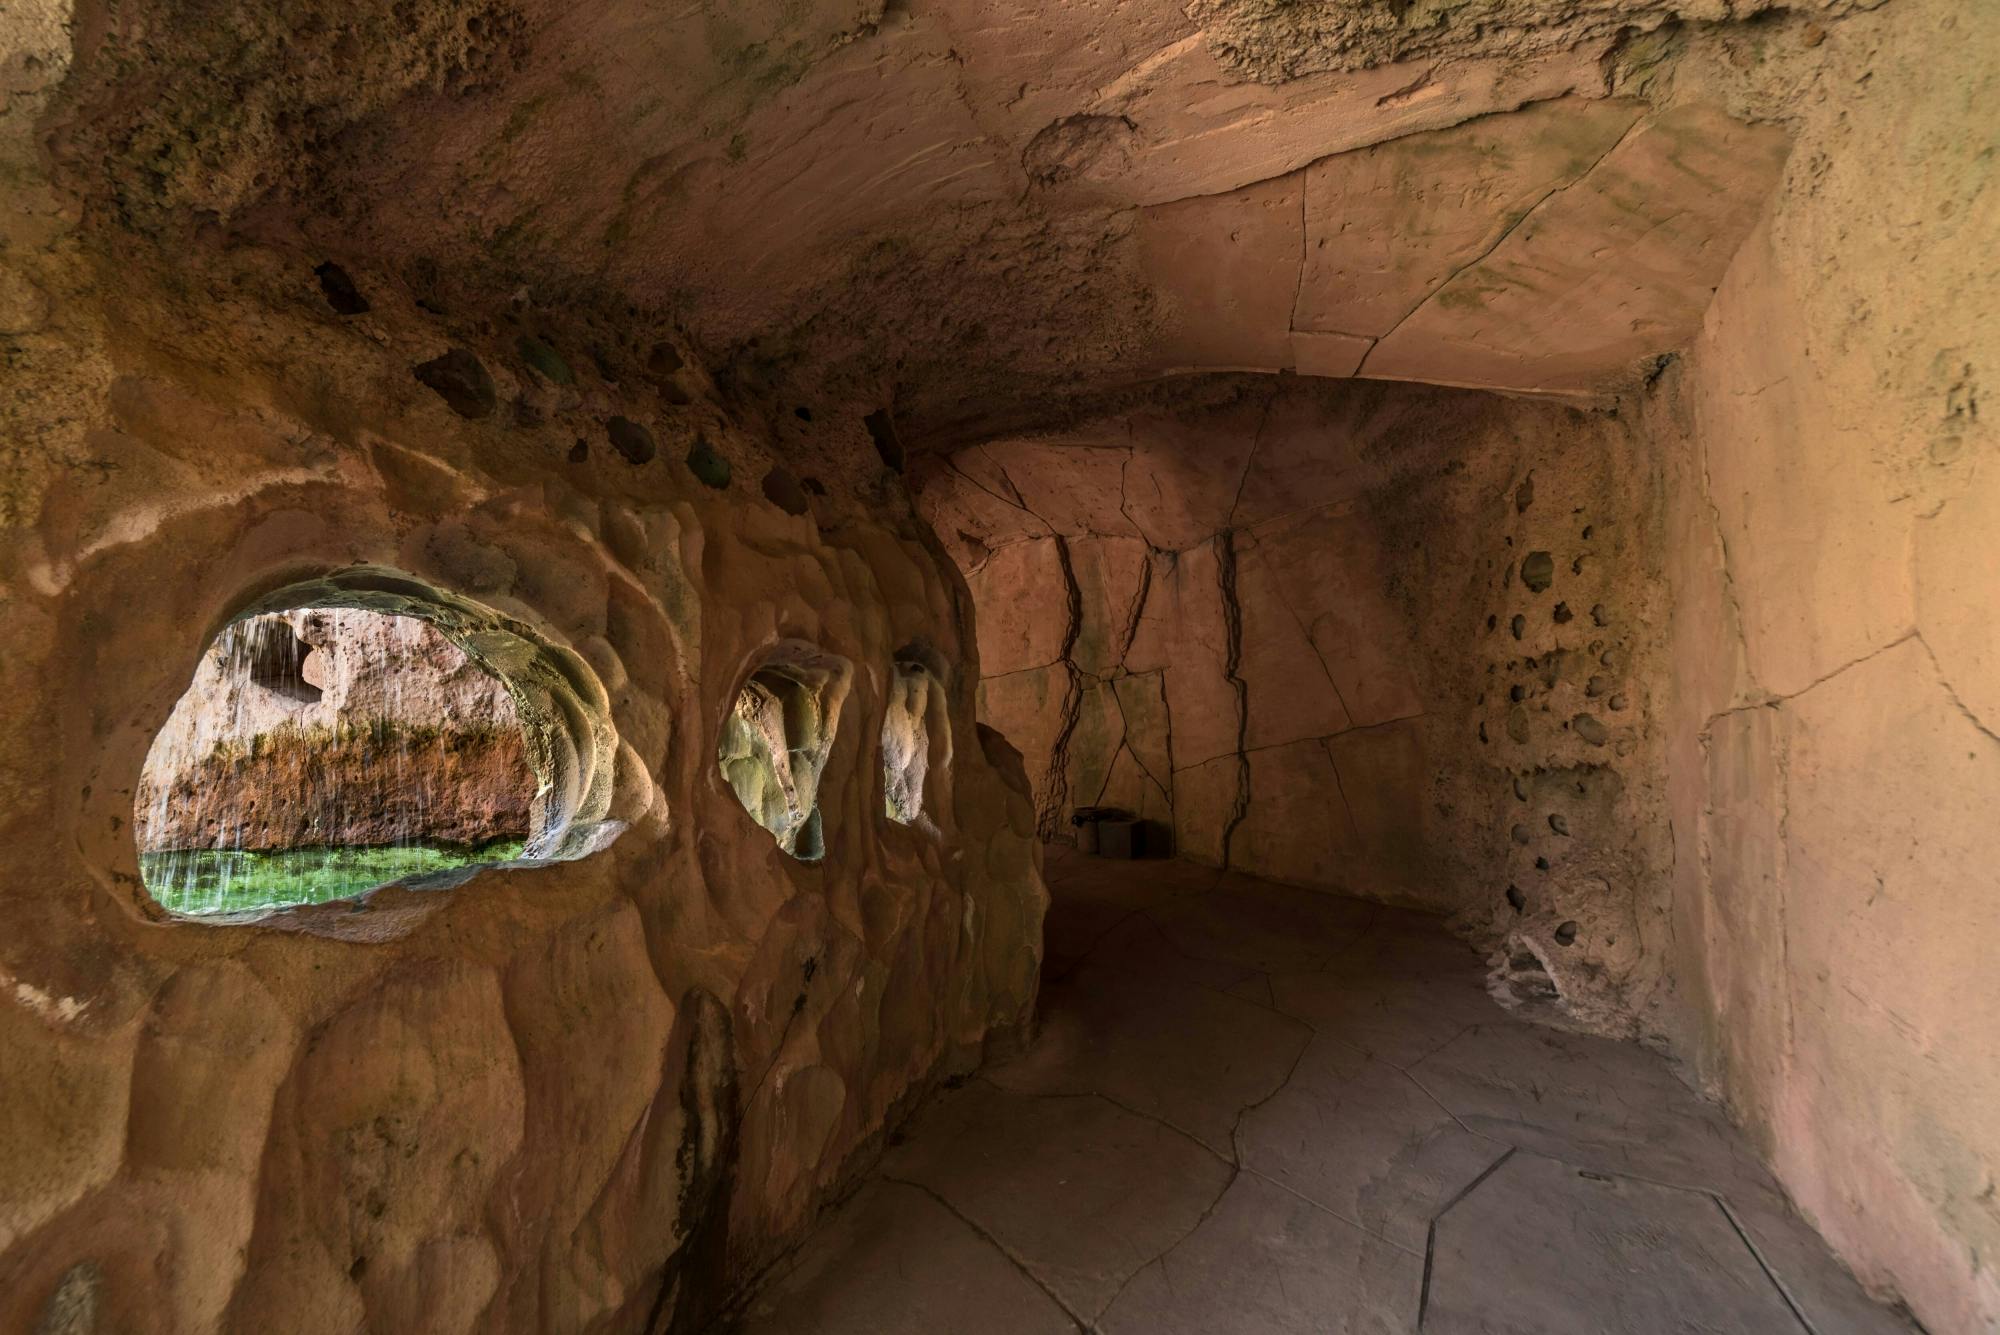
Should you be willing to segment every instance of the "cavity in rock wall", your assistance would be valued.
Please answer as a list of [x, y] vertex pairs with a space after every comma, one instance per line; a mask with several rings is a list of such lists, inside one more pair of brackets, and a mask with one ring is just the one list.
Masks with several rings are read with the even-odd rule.
[[134, 805], [140, 851], [201, 849], [283, 850], [317, 846], [378, 847], [416, 839], [468, 846], [529, 837], [536, 780], [512, 700], [501, 681], [474, 665], [440, 633], [422, 621], [346, 607], [257, 616], [230, 627], [218, 638], [153, 743]]

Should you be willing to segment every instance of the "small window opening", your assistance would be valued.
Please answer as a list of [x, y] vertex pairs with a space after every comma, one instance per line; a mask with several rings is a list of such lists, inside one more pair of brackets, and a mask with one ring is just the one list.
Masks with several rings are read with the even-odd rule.
[[790, 642], [768, 653], [740, 688], [722, 730], [717, 756], [721, 772], [742, 805], [787, 853], [805, 862], [824, 857], [825, 843], [818, 798], [820, 782], [833, 741], [850, 674], [846, 662], [802, 643]]
[[881, 738], [885, 810], [890, 819], [902, 824], [929, 827], [933, 824], [925, 816], [926, 789], [931, 772], [949, 760], [949, 731], [943, 691], [938, 674], [922, 659], [914, 656], [921, 651], [912, 646], [898, 655], [890, 682]]
[[541, 643], [496, 615], [388, 572], [361, 570], [298, 592], [327, 600], [247, 613], [220, 634], [149, 751], [135, 801], [135, 831], [144, 886], [161, 907], [185, 916], [238, 914], [352, 898], [389, 882], [453, 885], [480, 865], [584, 855], [617, 831], [601, 818], [608, 806], [613, 739], [601, 687], [575, 655]]

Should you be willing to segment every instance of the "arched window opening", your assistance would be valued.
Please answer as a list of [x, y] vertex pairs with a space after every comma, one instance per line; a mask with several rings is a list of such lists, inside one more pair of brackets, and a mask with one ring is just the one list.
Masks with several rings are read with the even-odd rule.
[[847, 662], [801, 642], [786, 642], [768, 653], [743, 683], [723, 724], [718, 750], [720, 771], [746, 810], [791, 855], [807, 862], [824, 857], [825, 845], [818, 799], [820, 782], [851, 676]]
[[889, 818], [904, 825], [932, 826], [924, 815], [927, 783], [932, 770], [948, 764], [950, 739], [940, 674], [929, 664], [928, 656], [919, 646], [909, 646], [897, 655], [889, 685], [881, 739], [885, 810]]
[[582, 856], [616, 832], [607, 822], [613, 739], [603, 691], [582, 661], [490, 611], [389, 571], [360, 569], [285, 591], [248, 610], [218, 635], [148, 754], [136, 795], [135, 824], [142, 880], [155, 901], [176, 914], [207, 916], [258, 912], [355, 897], [391, 881], [454, 884], [480, 865]]

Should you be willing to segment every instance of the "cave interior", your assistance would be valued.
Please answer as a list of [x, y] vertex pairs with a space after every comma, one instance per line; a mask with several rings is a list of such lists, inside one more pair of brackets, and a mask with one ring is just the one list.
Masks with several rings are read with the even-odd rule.
[[95, 1332], [1058, 1332], [1854, 1332], [2000, 1332], [2000, 434], [1980, 388], [2000, 364], [2000, 6], [1957, 0], [772, 0], [678, 6], [538, 0], [13, 0], [0, 19], [0, 1266], [0, 1331]]

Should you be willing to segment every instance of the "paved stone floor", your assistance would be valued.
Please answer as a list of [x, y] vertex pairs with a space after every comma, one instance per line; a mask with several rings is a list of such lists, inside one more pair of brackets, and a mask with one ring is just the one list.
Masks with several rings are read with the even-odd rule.
[[1912, 1327], [1869, 1300], [1797, 1215], [1725, 1116], [1681, 1085], [1661, 1058], [1635, 1045], [1569, 1035], [1516, 1019], [1485, 995], [1481, 962], [1432, 918], [1178, 863], [1112, 863], [1057, 849], [1047, 859], [1052, 894], [1040, 1035], [1030, 1051], [931, 1101], [896, 1140], [875, 1172], [765, 1284], [743, 1321], [756, 1335], [1013, 1335], [1081, 1331], [1173, 1335], [1281, 1332], [1427, 1332], [1906, 1335]]

